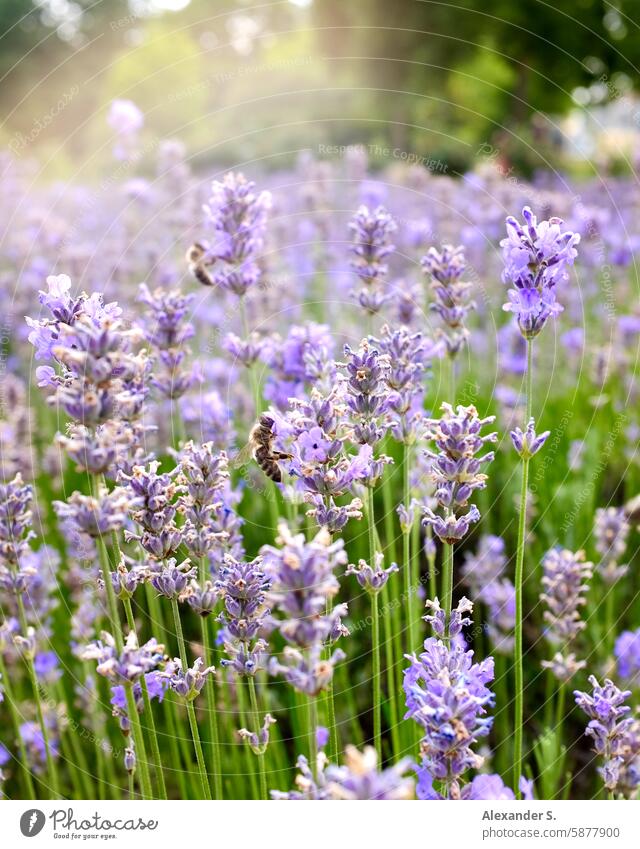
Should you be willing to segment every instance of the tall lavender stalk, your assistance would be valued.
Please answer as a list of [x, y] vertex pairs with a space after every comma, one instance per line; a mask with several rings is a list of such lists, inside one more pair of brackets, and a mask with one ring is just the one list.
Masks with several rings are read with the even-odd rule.
[[523, 712], [524, 687], [523, 682], [523, 646], [522, 641], [524, 556], [526, 541], [526, 519], [529, 465], [530, 459], [542, 446], [549, 433], [536, 436], [532, 408], [532, 368], [533, 340], [541, 331], [549, 318], [560, 313], [563, 308], [556, 300], [556, 284], [568, 279], [567, 267], [572, 265], [577, 253], [575, 246], [580, 242], [580, 236], [570, 231], [561, 231], [562, 219], [554, 218], [538, 223], [530, 208], [525, 207], [523, 211], [524, 225], [511, 216], [506, 219], [507, 238], [501, 241], [504, 265], [503, 282], [513, 286], [508, 292], [509, 302], [502, 307], [505, 311], [514, 313], [521, 333], [527, 344], [526, 397], [526, 433], [518, 429], [511, 434], [514, 445], [522, 460], [522, 471], [515, 574], [516, 610], [514, 667], [515, 674], [514, 763], [514, 786], [518, 785], [522, 769]]
[[31, 529], [32, 519], [31, 503], [33, 496], [32, 486], [23, 484], [22, 478], [19, 473], [13, 480], [0, 486], [0, 585], [11, 589], [17, 607], [20, 635], [15, 637], [15, 641], [20, 645], [27, 668], [44, 748], [51, 790], [55, 798], [59, 796], [59, 779], [48, 728], [45, 719], [40, 689], [38, 683], [34, 662], [36, 647], [36, 632], [28, 623], [23, 595], [29, 593], [33, 570], [23, 563], [25, 556], [29, 551], [29, 540], [34, 535]]
[[[494, 421], [495, 416], [480, 418], [475, 407], [458, 405], [457, 409], [446, 403], [442, 405], [442, 418], [429, 421], [430, 435], [438, 449], [437, 453], [430, 450], [424, 452], [430, 461], [429, 476], [435, 487], [434, 497], [440, 509], [437, 514], [429, 507], [423, 507], [424, 524], [432, 527], [434, 532], [444, 544], [442, 590], [445, 617], [448, 621], [451, 614], [453, 593], [453, 548], [468, 532], [471, 525], [479, 521], [480, 513], [475, 504], [469, 505], [469, 500], [475, 490], [486, 488], [487, 475], [480, 472], [483, 465], [495, 459], [493, 451], [476, 457], [487, 443], [496, 441], [498, 435], [494, 432], [482, 436], [482, 427]], [[467, 512], [461, 512], [468, 507]]]

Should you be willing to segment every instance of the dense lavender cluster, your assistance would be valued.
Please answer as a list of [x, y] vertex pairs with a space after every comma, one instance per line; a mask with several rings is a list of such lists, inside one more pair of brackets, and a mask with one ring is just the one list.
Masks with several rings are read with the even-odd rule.
[[[640, 325], [627, 272], [639, 244], [619, 236], [634, 229], [637, 204], [624, 179], [608, 185], [612, 198], [589, 184], [575, 197], [540, 178], [535, 187], [479, 171], [458, 181], [404, 166], [375, 180], [355, 153], [338, 164], [302, 156], [292, 175], [262, 174], [259, 185], [236, 171], [214, 181], [207, 201], [188, 165], [189, 152], [175, 139], [142, 148], [145, 117], [132, 101], [114, 102], [107, 116], [117, 168], [128, 175], [90, 215], [61, 192], [57, 214], [24, 206], [31, 179], [26, 163], [2, 158], [6, 254], [0, 290], [6, 315], [25, 314], [24, 327], [12, 328], [0, 381], [0, 789], [10, 798], [267, 798], [295, 800], [509, 800], [601, 794], [636, 799], [640, 789], [640, 639], [633, 582], [638, 514], [638, 392], [634, 369]], [[559, 316], [558, 368], [549, 376], [551, 342], [538, 337], [550, 318]], [[580, 712], [565, 705], [570, 680], [601, 770], [589, 765]], [[566, 285], [580, 243], [580, 287]], [[505, 215], [533, 199], [543, 218], [524, 205], [523, 222]], [[617, 313], [602, 297], [620, 292]]]
[[431, 612], [424, 618], [430, 623], [435, 635], [425, 640], [423, 653], [409, 657], [410, 663], [404, 674], [404, 687], [408, 711], [405, 715], [420, 724], [423, 736], [421, 743], [422, 767], [432, 779], [442, 783], [445, 798], [461, 798], [461, 779], [468, 770], [480, 767], [483, 758], [471, 748], [481, 738], [488, 735], [493, 720], [487, 716], [487, 709], [493, 705], [494, 698], [488, 687], [494, 676], [492, 657], [477, 664], [473, 660], [473, 651], [467, 651], [463, 641], [455, 639], [461, 635], [463, 627], [472, 624], [469, 615], [473, 609], [472, 603], [463, 597], [448, 621], [437, 600], [426, 603]]
[[577, 661], [574, 653], [570, 651], [586, 624], [581, 617], [581, 608], [585, 606], [589, 580], [592, 574], [592, 564], [586, 561], [585, 554], [581, 551], [574, 553], [565, 549], [553, 549], [548, 552], [543, 561], [543, 572], [541, 601], [545, 606], [544, 619], [546, 624], [545, 635], [549, 643], [557, 650], [552, 660], [543, 662], [543, 666], [552, 669], [557, 678], [564, 681], [569, 680], [580, 669], [586, 665], [584, 661]]
[[496, 442], [497, 433], [481, 434], [483, 426], [493, 422], [495, 417], [491, 416], [480, 418], [475, 407], [459, 405], [456, 410], [449, 404], [442, 405], [443, 415], [439, 420], [431, 420], [430, 425], [433, 440], [439, 453], [428, 450], [427, 455], [431, 461], [430, 473], [435, 489], [434, 496], [442, 512], [437, 515], [429, 506], [424, 509], [424, 522], [430, 525], [441, 540], [450, 545], [460, 541], [468, 532], [471, 525], [479, 521], [480, 515], [477, 505], [469, 504], [469, 500], [475, 491], [486, 486], [487, 475], [480, 471], [483, 465], [493, 461], [494, 453], [490, 452], [480, 456], [476, 456], [488, 442]]

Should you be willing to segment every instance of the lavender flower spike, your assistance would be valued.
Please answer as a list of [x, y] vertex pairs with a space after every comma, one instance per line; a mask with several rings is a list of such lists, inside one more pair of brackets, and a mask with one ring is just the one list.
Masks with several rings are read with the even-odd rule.
[[391, 574], [399, 571], [397, 564], [393, 563], [386, 569], [383, 568], [384, 555], [378, 551], [375, 556], [375, 562], [373, 566], [369, 565], [365, 560], [360, 559], [358, 565], [350, 564], [345, 572], [345, 575], [354, 575], [361, 587], [371, 594], [376, 594], [380, 592], [386, 584]]
[[568, 651], [581, 631], [586, 627], [580, 616], [580, 608], [586, 604], [585, 596], [588, 589], [588, 581], [592, 574], [592, 563], [586, 562], [583, 550], [575, 553], [568, 550], [553, 549], [548, 552], [543, 561], [544, 574], [542, 580], [544, 591], [539, 598], [548, 608], [544, 614], [544, 619], [547, 624], [545, 635], [550, 644], [559, 648], [559, 653], [554, 656], [553, 660], [543, 662], [543, 667], [551, 669], [560, 680], [569, 680], [582, 665]]
[[445, 634], [455, 637], [472, 620], [466, 615], [472, 612], [472, 603], [463, 598], [448, 620], [437, 600], [429, 603], [432, 613], [425, 617], [431, 624], [436, 635], [424, 641], [424, 651], [419, 656], [407, 655], [410, 665], [404, 672], [404, 686], [407, 708], [406, 718], [411, 718], [422, 727], [424, 734], [421, 744], [422, 764], [432, 778], [443, 782], [446, 798], [461, 798], [460, 778], [468, 769], [480, 766], [483, 760], [472, 748], [477, 739], [489, 733], [493, 719], [486, 716], [486, 708], [493, 704], [493, 696], [487, 685], [493, 678], [493, 659], [489, 658], [479, 663], [473, 663], [473, 652], [464, 650], [464, 641], [451, 639], [448, 645], [443, 638]]
[[579, 691], [574, 691], [576, 704], [585, 712], [590, 719], [585, 733], [593, 738], [595, 752], [603, 758], [603, 765], [599, 770], [603, 778], [605, 786], [611, 792], [618, 790], [629, 796], [634, 794], [640, 784], [640, 721], [628, 715], [631, 709], [624, 703], [632, 692], [620, 690], [610, 679], [605, 679], [604, 687], [600, 685], [594, 676], [589, 676], [589, 682], [594, 690], [592, 695]]
[[518, 426], [510, 432], [511, 440], [516, 451], [523, 460], [529, 460], [540, 451], [550, 434], [550, 431], [546, 431], [540, 434], [536, 434], [535, 427], [535, 421], [533, 417], [529, 419], [526, 431], [523, 432]]
[[487, 475], [480, 473], [481, 466], [492, 461], [494, 457], [493, 451], [478, 457], [476, 456], [486, 443], [496, 441], [497, 434], [480, 435], [483, 425], [494, 421], [494, 416], [480, 418], [475, 407], [459, 405], [456, 410], [446, 402], [442, 407], [444, 415], [438, 420], [430, 420], [429, 424], [432, 430], [432, 437], [439, 450], [437, 454], [429, 450], [424, 452], [431, 462], [429, 476], [435, 487], [435, 498], [444, 512], [444, 516], [437, 515], [428, 507], [424, 508], [424, 523], [431, 525], [440, 539], [449, 544], [453, 544], [467, 534], [470, 524], [480, 520], [480, 513], [475, 505], [471, 505], [467, 513], [459, 513], [460, 508], [466, 507], [473, 492], [486, 486]]
[[270, 713], [266, 713], [263, 723], [258, 732], [252, 732], [244, 728], [238, 729], [238, 734], [249, 746], [255, 755], [260, 755], [264, 754], [268, 746], [270, 736], [269, 729], [271, 725], [276, 723], [277, 721]]
[[556, 300], [555, 288], [557, 283], [565, 281], [568, 277], [567, 268], [572, 265], [577, 255], [576, 247], [580, 240], [579, 234], [561, 229], [563, 221], [556, 217], [538, 223], [530, 208], [525, 206], [522, 213], [526, 223], [522, 225], [510, 215], [506, 220], [507, 238], [501, 241], [504, 262], [503, 281], [514, 286], [508, 292], [509, 301], [502, 308], [516, 315], [520, 331], [525, 338], [532, 339], [540, 333], [550, 316], [556, 315], [564, 309]]
[[201, 668], [205, 665], [203, 659], [199, 657], [194, 662], [193, 666], [183, 671], [181, 659], [177, 658], [173, 659], [173, 664], [174, 668], [169, 672], [163, 673], [167, 678], [169, 685], [174, 692], [186, 701], [193, 701], [201, 692], [206, 682], [207, 678], [215, 673], [215, 668], [212, 666]]

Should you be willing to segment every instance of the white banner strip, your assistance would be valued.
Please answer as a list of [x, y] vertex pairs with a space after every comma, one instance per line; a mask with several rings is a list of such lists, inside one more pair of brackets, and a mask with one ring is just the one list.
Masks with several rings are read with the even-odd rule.
[[223, 847], [258, 845], [261, 849], [286, 849], [292, 845], [307, 849], [324, 849], [354, 845], [400, 849], [404, 847], [504, 847], [508, 849], [573, 846], [610, 847], [636, 849], [640, 844], [639, 834], [640, 802], [581, 801], [516, 803], [502, 802], [344, 802], [324, 803], [310, 812], [309, 805], [320, 805], [313, 802], [136, 802], [41, 802], [35, 803], [4, 800], [0, 804], [0, 847], [30, 846], [34, 849], [71, 844], [103, 845], [106, 840], [117, 849], [174, 846]]

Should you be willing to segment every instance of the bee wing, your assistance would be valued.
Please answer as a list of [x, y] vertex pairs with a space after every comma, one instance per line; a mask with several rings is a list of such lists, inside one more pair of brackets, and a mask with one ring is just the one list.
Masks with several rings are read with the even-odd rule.
[[230, 471], [246, 465], [253, 459], [253, 448], [251, 442], [247, 442], [229, 461], [229, 465]]

